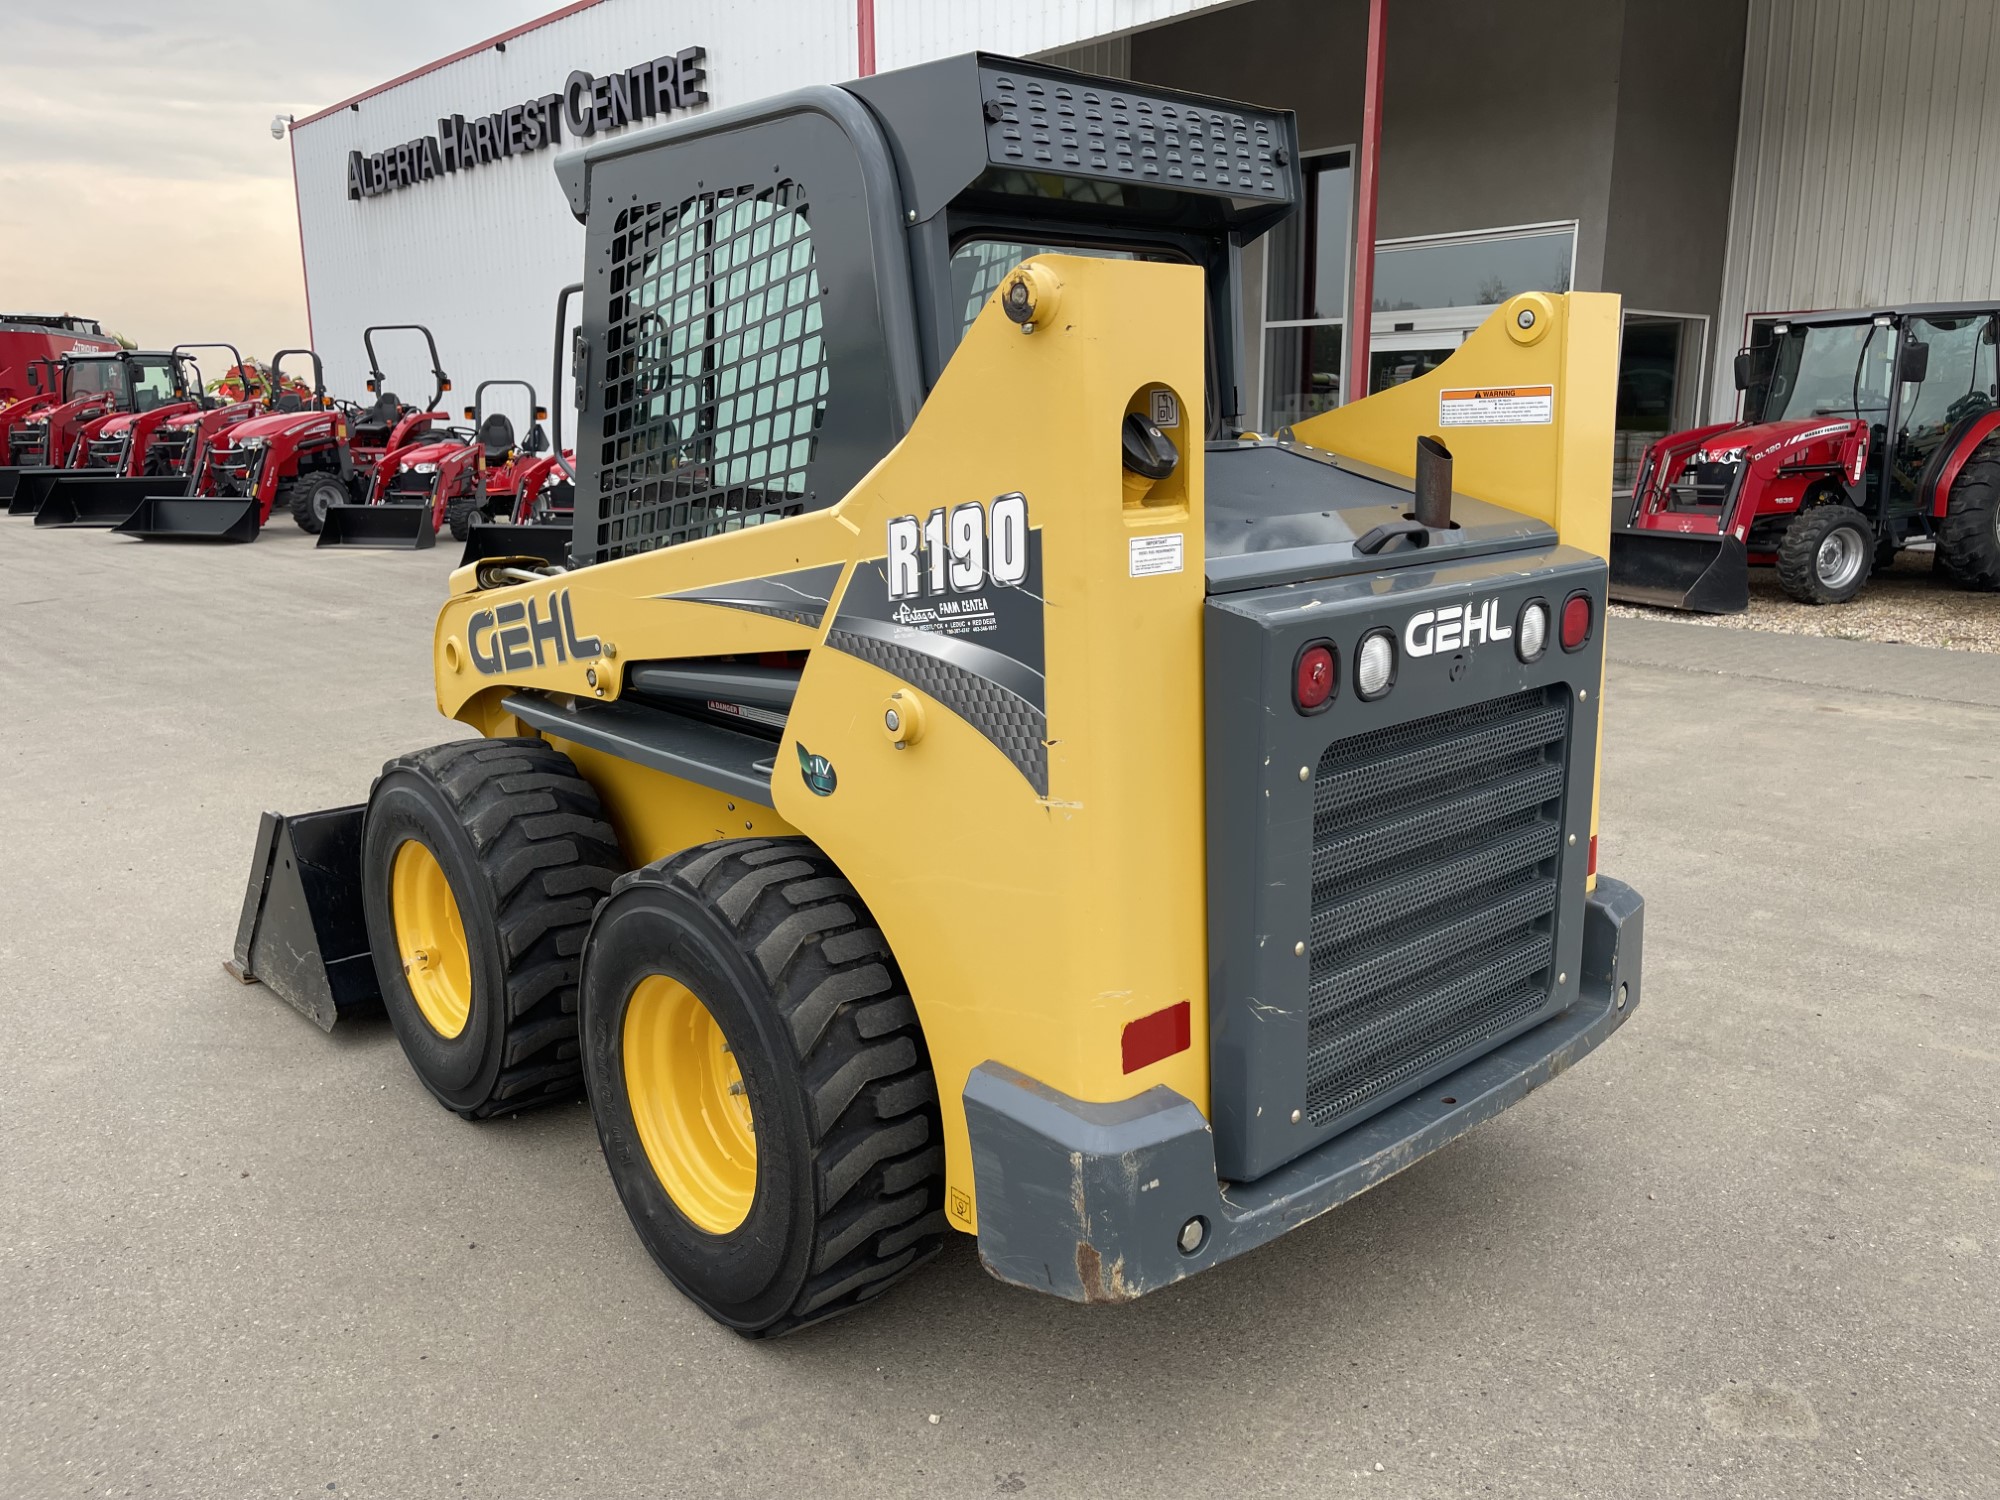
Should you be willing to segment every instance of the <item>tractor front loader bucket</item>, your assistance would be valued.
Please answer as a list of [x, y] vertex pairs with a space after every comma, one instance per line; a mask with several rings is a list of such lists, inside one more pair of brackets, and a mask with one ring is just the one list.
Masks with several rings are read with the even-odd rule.
[[317, 544], [321, 548], [421, 549], [435, 546], [436, 536], [432, 505], [386, 503], [369, 505], [334, 505], [329, 507]]
[[11, 516], [34, 516], [38, 512], [55, 480], [70, 472], [60, 468], [25, 467], [0, 470], [0, 491], [5, 493], [7, 500], [7, 514]]
[[243, 543], [255, 541], [260, 533], [260, 503], [253, 498], [190, 497], [153, 495], [142, 499], [129, 516], [113, 529], [115, 534], [131, 536], [146, 540], [180, 540]]
[[163, 488], [159, 478], [88, 474], [73, 470], [61, 472], [49, 484], [33, 519], [36, 527], [113, 527], [125, 520], [149, 493]]
[[223, 967], [242, 983], [261, 982], [323, 1029], [331, 1032], [336, 1022], [380, 1009], [380, 993], [365, 926], [361, 896], [360, 855], [365, 805], [354, 805], [287, 817], [266, 811], [261, 817], [251, 871], [232, 956]]
[[568, 523], [535, 523], [531, 524], [495, 524], [475, 526], [468, 532], [459, 566], [501, 558], [534, 559], [547, 564], [566, 565], [573, 531]]
[[1745, 545], [1732, 535], [1674, 532], [1620, 527], [1612, 531], [1609, 565], [1609, 594], [1613, 600], [1712, 614], [1740, 613], [1748, 609], [1748, 563]]

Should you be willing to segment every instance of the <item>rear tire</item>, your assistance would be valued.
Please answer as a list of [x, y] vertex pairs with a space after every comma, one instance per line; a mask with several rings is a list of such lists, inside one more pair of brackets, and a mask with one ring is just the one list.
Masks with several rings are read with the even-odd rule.
[[[855, 892], [823, 852], [803, 839], [738, 839], [694, 848], [623, 877], [597, 914], [584, 950], [581, 990], [583, 1066], [607, 1165], [642, 1243], [676, 1286], [718, 1321], [749, 1337], [778, 1336], [869, 1301], [938, 1251], [945, 1233], [942, 1134], [935, 1084], [917, 1016], [885, 942]], [[751, 1142], [747, 1180], [741, 1134], [698, 1126], [738, 1111]]]
[[315, 536], [323, 530], [328, 509], [333, 505], [348, 503], [349, 496], [346, 488], [337, 477], [328, 472], [303, 476], [291, 486], [290, 506], [292, 514], [300, 529]]
[[2000, 445], [1990, 444], [1983, 446], [1964, 467], [1952, 487], [1937, 546], [1940, 566], [1964, 587], [1987, 590], [2000, 588]]
[[1860, 511], [1847, 504], [1829, 503], [1810, 508], [1793, 517], [1780, 543], [1777, 558], [1778, 580], [1786, 593], [1799, 602], [1816, 605], [1843, 603], [1853, 598], [1867, 581], [1877, 542], [1872, 528]]
[[570, 1099], [580, 1092], [576, 1012], [578, 958], [593, 911], [622, 868], [618, 847], [595, 793], [568, 758], [536, 739], [476, 739], [439, 746], [390, 760], [372, 788], [362, 836], [362, 898], [374, 964], [391, 1021], [414, 1072], [439, 1101], [469, 1120]]

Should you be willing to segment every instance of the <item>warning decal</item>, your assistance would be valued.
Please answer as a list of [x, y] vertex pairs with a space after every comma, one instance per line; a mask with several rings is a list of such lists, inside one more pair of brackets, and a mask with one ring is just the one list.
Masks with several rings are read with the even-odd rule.
[[1440, 392], [1439, 424], [1444, 427], [1467, 427], [1550, 424], [1553, 420], [1553, 385], [1533, 385], [1529, 386], [1459, 389], [1447, 389]]

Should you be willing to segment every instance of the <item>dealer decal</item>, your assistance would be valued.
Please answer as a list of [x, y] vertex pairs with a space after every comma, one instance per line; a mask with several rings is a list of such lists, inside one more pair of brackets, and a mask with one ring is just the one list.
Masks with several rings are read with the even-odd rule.
[[[555, 662], [590, 659], [602, 655], [599, 638], [578, 636], [568, 589], [559, 590], [543, 601], [531, 596], [475, 612], [467, 622], [468, 651], [476, 670], [485, 675], [529, 670], [547, 665], [552, 656]], [[537, 607], [546, 603], [546, 615]]]
[[1019, 491], [890, 517], [883, 533], [884, 555], [857, 562], [825, 641], [829, 647], [869, 662], [966, 720], [1007, 757], [1039, 795], [1047, 795], [1047, 737], [1041, 556], [1042, 533], [1031, 525], [1029, 500]]

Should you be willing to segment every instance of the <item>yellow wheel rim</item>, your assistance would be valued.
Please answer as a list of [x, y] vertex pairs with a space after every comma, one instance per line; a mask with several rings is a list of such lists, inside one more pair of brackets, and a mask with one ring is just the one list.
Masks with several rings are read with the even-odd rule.
[[641, 1142], [658, 1180], [685, 1217], [708, 1234], [724, 1234], [740, 1226], [749, 1214], [757, 1183], [757, 1153], [752, 1114], [740, 1068], [721, 1029], [709, 1010], [685, 985], [664, 975], [651, 975], [637, 985], [627, 1007], [623, 1031], [624, 1073], [628, 1096]]
[[470, 954], [458, 905], [438, 860], [427, 846], [409, 839], [398, 846], [391, 872], [391, 908], [397, 945], [411, 992], [426, 1022], [445, 1039], [457, 1038], [467, 1024], [472, 992]]

